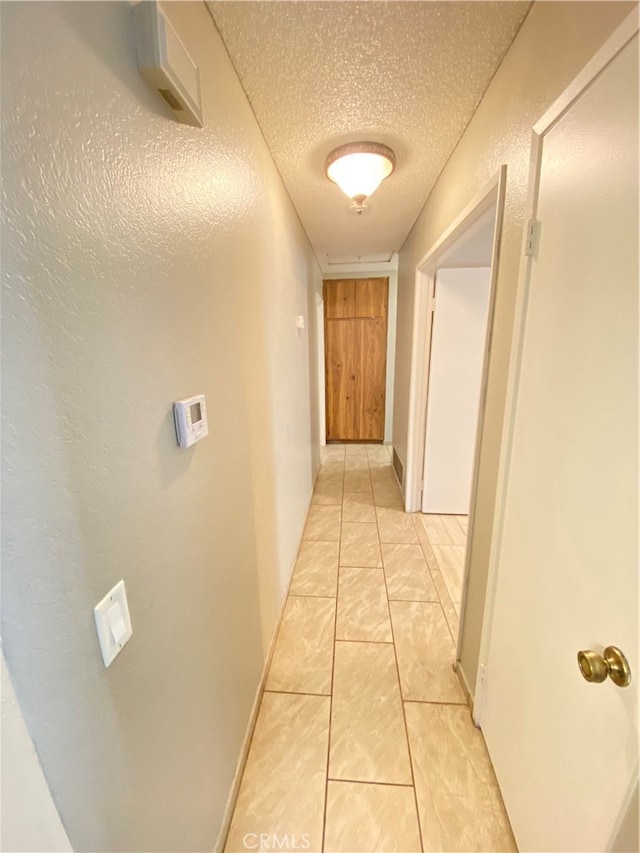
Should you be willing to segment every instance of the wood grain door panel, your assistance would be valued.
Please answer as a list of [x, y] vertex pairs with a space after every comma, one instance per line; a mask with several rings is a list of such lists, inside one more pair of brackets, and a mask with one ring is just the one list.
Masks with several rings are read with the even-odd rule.
[[327, 323], [325, 335], [326, 359], [326, 394], [327, 440], [357, 440], [359, 415], [358, 361], [360, 351], [359, 330], [352, 320], [341, 320]]
[[328, 320], [346, 318], [355, 316], [355, 280], [333, 280], [324, 283], [324, 292], [325, 318]]
[[336, 280], [324, 282], [325, 312], [326, 437], [328, 441], [383, 441], [385, 416], [388, 279], [363, 280]]
[[370, 440], [384, 440], [384, 426], [386, 383], [386, 322], [382, 317], [356, 321], [360, 324], [359, 337], [360, 354], [359, 395], [359, 438]]
[[351, 316], [360, 317], [375, 317], [386, 318], [387, 313], [388, 295], [388, 279], [371, 279], [367, 280], [358, 281], [355, 290], [355, 313]]

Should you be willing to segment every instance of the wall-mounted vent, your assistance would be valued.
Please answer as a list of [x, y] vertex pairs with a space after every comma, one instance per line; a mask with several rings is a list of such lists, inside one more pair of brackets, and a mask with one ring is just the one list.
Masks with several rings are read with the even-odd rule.
[[135, 6], [133, 10], [136, 40], [138, 67], [141, 74], [160, 95], [173, 111], [178, 122], [201, 128], [203, 123], [199, 70], [177, 33], [155, 0], [144, 0]]
[[393, 450], [393, 454], [392, 463], [398, 479], [404, 489], [404, 483], [403, 479], [404, 473], [404, 467], [394, 447]]
[[178, 111], [182, 111], [184, 108], [173, 93], [167, 89], [158, 88], [158, 92], [172, 109]]

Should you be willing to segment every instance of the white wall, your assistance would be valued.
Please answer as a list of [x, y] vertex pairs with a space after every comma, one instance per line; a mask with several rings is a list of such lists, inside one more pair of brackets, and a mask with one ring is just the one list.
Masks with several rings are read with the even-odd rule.
[[[320, 272], [221, 41], [202, 2], [179, 2], [165, 8], [201, 68], [205, 129], [182, 127], [137, 72], [130, 5], [126, 3], [18, 2], [1, 6], [4, 212], [3, 242], [3, 646], [16, 694], [51, 792], [75, 850], [209, 850], [215, 841], [262, 667], [299, 540], [318, 462], [317, 347], [312, 322], [297, 330], [295, 315], [310, 317]], [[108, 671], [102, 665], [93, 623], [92, 606], [121, 578], [125, 578], [135, 634]], [[199, 391], [207, 395], [211, 435], [188, 451], [176, 447], [171, 401]]]
[[477, 503], [461, 647], [463, 673], [473, 689], [476, 677], [493, 516], [513, 318], [514, 301], [522, 241], [532, 127], [636, 3], [611, 2], [537, 2], [531, 10], [419, 216], [399, 255], [398, 308], [393, 442], [401, 461], [406, 462], [407, 430], [415, 274], [417, 264], [478, 193], [487, 185], [503, 164], [507, 163], [507, 187], [496, 296], [494, 330], [489, 368], [485, 417], [481, 440]]
[[71, 847], [50, 794], [37, 756], [23, 718], [2, 655], [1, 668], [1, 742], [0, 758], [3, 778], [0, 809], [2, 820], [0, 826], [0, 849], [14, 853], [45, 851], [52, 853], [71, 851]]
[[426, 513], [468, 515], [469, 511], [486, 337], [491, 278], [490, 267], [438, 269], [435, 282], [435, 310], [431, 335], [424, 463], [424, 481], [422, 511]]
[[[361, 279], [389, 277], [386, 378], [385, 419], [384, 444], [392, 444], [393, 434], [395, 369], [398, 271], [396, 267], [397, 259], [394, 255], [393, 264], [375, 265], [369, 269], [360, 269], [355, 265], [332, 265], [331, 272], [322, 275], [323, 280], [347, 278]], [[321, 366], [321, 382], [322, 434], [323, 444], [325, 437], [325, 413], [324, 406], [325, 396], [324, 361], [324, 327], [323, 324], [319, 338], [318, 361]], [[322, 286], [319, 293], [322, 297]]]

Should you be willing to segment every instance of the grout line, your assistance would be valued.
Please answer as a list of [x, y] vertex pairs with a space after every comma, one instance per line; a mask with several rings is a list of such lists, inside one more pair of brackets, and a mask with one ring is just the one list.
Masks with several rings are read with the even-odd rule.
[[327, 595], [308, 593], [292, 593], [287, 597], [304, 598], [324, 598], [329, 599], [336, 600], [337, 595]]
[[368, 785], [375, 785], [391, 787], [409, 788], [413, 788], [413, 785], [405, 783], [384, 782], [356, 779], [352, 779], [329, 777], [329, 781], [334, 782], [341, 782]]
[[341, 540], [337, 539], [312, 539], [303, 537], [302, 541], [305, 542], [328, 542], [337, 543]]
[[[439, 604], [440, 602], [437, 598], [435, 599], [402, 598], [389, 597], [389, 602], [411, 603], [432, 604]], [[437, 589], [436, 594], [437, 596]]]
[[[389, 599], [386, 575], [383, 570], [383, 575], [387, 600], [387, 607], [391, 631], [393, 651], [401, 703], [403, 722], [410, 768], [416, 814], [420, 844], [420, 850], [424, 852], [424, 841], [423, 843], [421, 820], [418, 805], [412, 756], [405, 710], [402, 692], [402, 685], [399, 668], [393, 623], [391, 616], [391, 608], [389, 603]], [[378, 536], [380, 552], [382, 556], [382, 544], [380, 540], [380, 534], [378, 520], [377, 522]]]
[[468, 708], [468, 701], [449, 702], [445, 701], [429, 700], [423, 700], [407, 698], [402, 700], [404, 704], [423, 704], [443, 706], [463, 707]]
[[383, 567], [376, 567], [357, 565], [343, 565], [339, 568], [352, 569], [357, 569], [369, 572], [383, 571]]
[[[419, 544], [421, 549], [437, 595], [442, 612], [454, 645], [457, 643], [457, 638], [459, 631], [459, 618], [451, 600], [449, 592], [439, 563], [428, 535], [422, 524], [422, 520], [415, 513], [414, 522], [418, 534]], [[449, 598], [449, 602], [458, 619], [458, 631], [454, 631], [442, 601], [442, 597], [434, 578], [434, 572], [431, 568], [423, 542], [422, 535], [426, 539], [436, 564], [438, 573], [444, 590]]]
[[331, 684], [329, 704], [328, 738], [327, 745], [326, 777], [323, 810], [323, 823], [322, 828], [321, 851], [324, 851], [326, 830], [329, 775], [329, 767], [331, 744], [333, 701], [335, 666], [336, 636], [337, 628], [338, 600], [340, 576], [340, 558], [342, 543], [342, 526], [344, 495], [344, 486], [343, 489], [343, 500], [340, 511], [340, 531], [337, 580], [336, 597], [336, 604], [334, 616], [334, 636], [331, 673]]
[[316, 595], [304, 594], [290, 593], [286, 598], [321, 598], [326, 599], [335, 600], [337, 596], [325, 595], [319, 595], [321, 594]]
[[354, 643], [371, 644], [392, 645], [393, 641], [366, 640], [338, 638], [336, 636], [335, 641], [337, 643]]
[[266, 687], [264, 693], [270, 693], [288, 695], [292, 695], [315, 696], [325, 698], [329, 698], [330, 694], [328, 693], [320, 693], [305, 691], [282, 690], [267, 688]]

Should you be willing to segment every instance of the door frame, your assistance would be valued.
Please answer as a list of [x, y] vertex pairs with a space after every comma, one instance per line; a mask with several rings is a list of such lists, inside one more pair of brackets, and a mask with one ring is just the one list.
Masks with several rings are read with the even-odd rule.
[[[464, 209], [416, 266], [409, 405], [407, 452], [404, 488], [405, 511], [410, 512], [421, 512], [429, 373], [430, 368], [432, 317], [436, 273], [445, 255], [478, 221], [495, 204], [496, 210], [490, 268], [490, 294], [475, 445], [469, 511], [469, 517], [460, 609], [460, 625], [464, 624], [466, 606], [467, 586], [474, 535], [474, 521], [476, 508], [481, 436], [485, 416], [488, 374], [493, 333], [500, 248], [506, 189], [507, 165], [502, 165], [499, 170]], [[460, 658], [462, 631], [458, 631], [456, 661]]]
[[530, 234], [530, 224], [535, 224], [538, 201], [538, 192], [544, 136], [562, 117], [582, 94], [633, 38], [639, 31], [638, 9], [634, 9], [532, 128], [530, 164], [524, 231], [522, 240], [521, 261], [517, 284], [512, 342], [498, 471], [494, 520], [491, 540], [484, 611], [480, 643], [478, 673], [475, 686], [473, 709], [473, 720], [480, 728], [487, 681], [485, 675], [490, 646], [495, 609], [497, 581], [504, 526], [509, 474], [513, 444], [528, 303], [529, 285], [533, 260], [531, 253], [535, 253], [535, 230]]
[[[490, 350], [495, 309], [495, 289], [500, 247], [500, 237], [504, 212], [507, 166], [503, 165], [496, 174], [471, 201], [417, 264], [414, 289], [414, 313], [412, 339], [406, 463], [404, 489], [405, 511], [416, 512], [421, 510], [421, 485], [424, 462], [424, 446], [431, 340], [431, 309], [433, 302], [436, 272], [444, 256], [491, 207], [496, 205], [496, 213], [491, 263], [490, 299], [478, 428], [482, 426], [486, 397], [486, 385], [488, 361], [487, 355]], [[475, 504], [478, 450], [476, 446], [470, 509]]]

